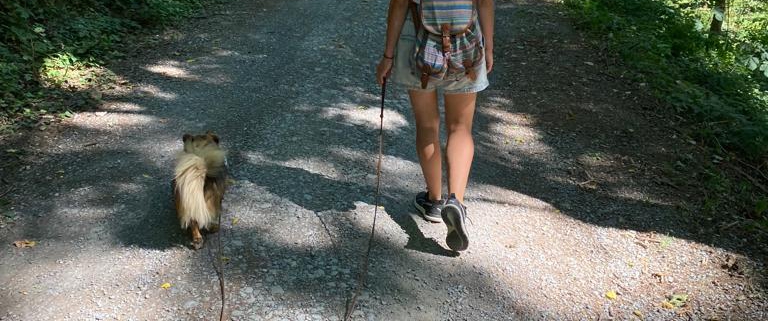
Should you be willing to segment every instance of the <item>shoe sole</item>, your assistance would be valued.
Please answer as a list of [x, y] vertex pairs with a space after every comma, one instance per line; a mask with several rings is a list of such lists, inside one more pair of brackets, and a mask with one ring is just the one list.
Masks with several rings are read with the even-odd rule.
[[441, 217], [434, 217], [426, 215], [426, 209], [420, 205], [417, 201], [414, 201], [414, 205], [421, 215], [425, 220], [434, 223], [442, 223], [443, 221]]
[[446, 225], [448, 230], [446, 238], [446, 243], [451, 250], [456, 251], [463, 251], [467, 249], [469, 242], [464, 223], [461, 217], [461, 210], [456, 205], [450, 204], [446, 204], [441, 212], [442, 218]]

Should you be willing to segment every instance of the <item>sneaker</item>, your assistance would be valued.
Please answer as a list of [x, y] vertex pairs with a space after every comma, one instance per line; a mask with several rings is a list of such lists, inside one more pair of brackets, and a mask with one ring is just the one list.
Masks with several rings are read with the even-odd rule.
[[466, 207], [456, 199], [455, 194], [452, 194], [444, 204], [441, 212], [441, 216], [447, 227], [447, 232], [446, 243], [451, 250], [456, 251], [462, 251], [467, 249], [469, 244], [466, 228]]
[[435, 201], [429, 200], [428, 191], [418, 193], [414, 201], [414, 205], [419, 212], [421, 213], [425, 220], [430, 222], [439, 223], [444, 222], [441, 216], [442, 202], [439, 200]]

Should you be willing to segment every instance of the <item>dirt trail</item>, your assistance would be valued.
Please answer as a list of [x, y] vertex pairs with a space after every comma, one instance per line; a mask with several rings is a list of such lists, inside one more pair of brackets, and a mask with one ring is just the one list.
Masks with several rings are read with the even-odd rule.
[[[22, 148], [24, 165], [2, 174], [14, 187], [3, 213], [16, 218], [0, 228], [0, 320], [212, 320], [218, 316], [218, 282], [212, 263], [217, 254], [215, 235], [200, 252], [191, 250], [174, 217], [169, 182], [182, 133], [212, 129], [222, 137], [235, 183], [226, 196], [223, 239], [231, 320], [338, 320], [355, 283], [357, 268], [371, 222], [378, 113], [373, 71], [384, 34], [386, 1], [234, 1], [209, 10], [208, 16], [157, 38], [155, 45], [139, 48], [135, 55], [110, 67], [125, 83], [104, 95], [101, 110], [80, 113], [54, 130], [5, 139], [4, 145]], [[755, 320], [768, 318], [768, 298], [757, 276], [765, 271], [764, 255], [740, 247], [740, 240], [697, 234], [696, 221], [680, 214], [680, 205], [691, 196], [660, 181], [662, 167], [688, 148], [653, 111], [653, 100], [638, 86], [605, 68], [608, 61], [590, 49], [553, 2], [497, 1], [497, 62], [489, 89], [480, 96], [475, 132], [476, 154], [468, 194], [472, 247], [457, 257], [445, 249], [445, 226], [422, 221], [411, 206], [412, 197], [424, 187], [413, 147], [414, 127], [405, 94], [393, 87], [385, 116], [386, 150], [383, 178], [383, 207], [366, 290], [353, 317], [358, 320], [694, 319]], [[671, 294], [688, 294], [686, 306], [666, 309], [663, 304]], [[32, 248], [14, 248], [11, 243], [25, 238], [39, 242]]]

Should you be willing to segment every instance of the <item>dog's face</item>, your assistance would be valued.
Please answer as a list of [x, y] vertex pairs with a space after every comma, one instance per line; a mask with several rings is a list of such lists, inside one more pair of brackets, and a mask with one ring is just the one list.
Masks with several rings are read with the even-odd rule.
[[219, 143], [219, 137], [210, 131], [206, 132], [208, 133], [202, 135], [198, 135], [184, 134], [182, 138], [183, 143], [185, 152], [192, 152], [196, 150], [201, 150], [213, 147], [218, 149]]

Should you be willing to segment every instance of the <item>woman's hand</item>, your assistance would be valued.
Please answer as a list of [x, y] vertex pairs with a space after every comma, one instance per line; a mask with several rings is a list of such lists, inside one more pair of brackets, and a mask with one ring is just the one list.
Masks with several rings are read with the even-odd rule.
[[377, 83], [381, 86], [384, 82], [384, 78], [388, 78], [391, 72], [393, 64], [393, 59], [384, 57], [382, 57], [379, 63], [376, 68], [376, 77]]
[[493, 68], [493, 49], [491, 48], [487, 48], [486, 46], [485, 51], [485, 61], [487, 74], [490, 74]]

